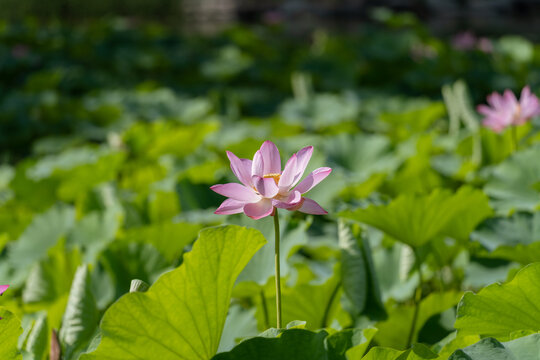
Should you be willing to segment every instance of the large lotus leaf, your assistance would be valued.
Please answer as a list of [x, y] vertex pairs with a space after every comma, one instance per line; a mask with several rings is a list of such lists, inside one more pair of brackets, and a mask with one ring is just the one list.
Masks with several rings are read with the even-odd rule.
[[272, 338], [266, 337], [256, 337], [242, 342], [231, 351], [226, 353], [221, 353], [215, 356], [212, 360], [247, 360], [256, 359], [265, 360], [276, 359], [321, 360], [327, 360], [327, 355], [324, 344], [324, 340], [329, 334], [324, 330], [317, 333], [301, 329], [292, 329], [284, 331], [279, 337]]
[[493, 199], [493, 203], [500, 213], [505, 214], [513, 210], [519, 210], [532, 211], [538, 208], [540, 201], [540, 195], [538, 191], [538, 185], [540, 181], [540, 163], [538, 160], [540, 157], [540, 145], [537, 145], [515, 153], [505, 161], [494, 168], [493, 172], [484, 188], [485, 192]]
[[[362, 330], [358, 329], [349, 329], [334, 333], [330, 335], [324, 330], [317, 332], [292, 328], [279, 333], [277, 337], [260, 336], [249, 339], [242, 342], [229, 352], [217, 354], [212, 360], [250, 360], [254, 359], [263, 360], [285, 359], [306, 360], [345, 360], [348, 358], [346, 354], [348, 349], [361, 348], [366, 349], [374, 335], [374, 329], [370, 328]], [[358, 353], [362, 355], [362, 350]], [[266, 332], [267, 335], [272, 332]]]
[[520, 270], [510, 282], [503, 284], [493, 284], [481, 290], [476, 294], [469, 292], [465, 293], [459, 304], [457, 312], [457, 318], [454, 326], [460, 334], [478, 334], [484, 336], [492, 336], [501, 339], [507, 339], [511, 333], [518, 331], [540, 331], [540, 308], [537, 303], [540, 298], [540, 263], [534, 263]]
[[493, 338], [485, 338], [474, 344], [462, 349], [456, 351], [450, 356], [449, 360], [482, 360], [486, 359], [493, 360], [540, 360], [540, 334], [533, 334], [528, 336], [522, 337], [508, 342], [502, 343]]
[[[407, 348], [407, 339], [411, 330], [414, 313], [414, 305], [406, 305], [396, 305], [388, 311], [388, 319], [382, 322], [379, 322], [376, 326], [379, 330], [375, 338], [378, 344], [382, 346], [386, 346], [402, 350]], [[457, 305], [462, 293], [453, 291], [443, 293], [433, 293], [429, 295], [421, 301], [416, 325], [412, 340], [416, 341], [420, 331], [429, 318]]]
[[264, 237], [255, 230], [234, 226], [226, 226], [206, 229], [202, 231], [191, 252], [184, 257], [184, 263], [177, 269], [161, 276], [147, 292], [136, 292], [127, 294], [109, 308], [105, 314], [101, 324], [102, 338], [101, 343], [96, 351], [83, 357], [83, 359], [138, 359], [142, 358], [177, 359], [209, 359], [216, 353], [226, 318], [233, 286], [236, 278], [252, 256], [264, 243]]
[[470, 234], [482, 221], [493, 214], [488, 198], [482, 191], [464, 187], [459, 190], [455, 195], [449, 199], [448, 206], [455, 216], [447, 223], [446, 227], [442, 230], [442, 234], [463, 242], [468, 242]]
[[[420, 246], [440, 235], [454, 236], [458, 239], [464, 238], [473, 230], [476, 225], [491, 213], [487, 200], [480, 190], [475, 190], [468, 187], [463, 187], [453, 196], [449, 191], [437, 190], [428, 195], [420, 195], [408, 194], [402, 195], [388, 205], [378, 206], [372, 205], [368, 208], [342, 212], [341, 216], [365, 223], [379, 229], [396, 239], [414, 247]], [[465, 211], [470, 217], [465, 220], [462, 215]], [[469, 209], [475, 209], [474, 213]]]
[[20, 323], [20, 322], [14, 314], [3, 308], [0, 308], [0, 359], [4, 359], [8, 360], [15, 359], [23, 359], [19, 352], [17, 348], [18, 340], [19, 335], [23, 332]]
[[[450, 213], [442, 209], [445, 201], [451, 196], [446, 192], [436, 191], [428, 196], [420, 196], [409, 194], [400, 196], [388, 205], [378, 206], [371, 205], [367, 208], [344, 212], [340, 214], [344, 217], [359, 221], [377, 228], [398, 240], [412, 246], [419, 246], [434, 238], [448, 222], [451, 217]], [[438, 207], [442, 210], [437, 211]]]
[[424, 345], [420, 344], [414, 344], [411, 349], [403, 351], [396, 350], [391, 348], [379, 347], [375, 347], [370, 350], [366, 356], [361, 359], [363, 360], [421, 360], [434, 359], [443, 360], [438, 357], [434, 352]]
[[528, 264], [540, 260], [540, 211], [533, 214], [527, 213], [516, 213], [508, 218], [497, 217], [486, 220], [478, 229], [471, 234], [471, 238], [479, 242], [488, 250], [491, 257], [519, 262], [523, 264]]

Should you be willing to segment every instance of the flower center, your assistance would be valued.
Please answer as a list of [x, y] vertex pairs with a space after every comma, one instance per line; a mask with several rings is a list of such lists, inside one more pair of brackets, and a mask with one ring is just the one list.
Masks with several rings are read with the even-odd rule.
[[517, 104], [514, 112], [514, 119], [517, 120], [518, 120], [521, 114], [521, 108], [520, 104]]
[[273, 178], [276, 184], [276, 186], [279, 182], [281, 175], [282, 174], [274, 173], [270, 173], [272, 174], [267, 174], [263, 175], [263, 178]]

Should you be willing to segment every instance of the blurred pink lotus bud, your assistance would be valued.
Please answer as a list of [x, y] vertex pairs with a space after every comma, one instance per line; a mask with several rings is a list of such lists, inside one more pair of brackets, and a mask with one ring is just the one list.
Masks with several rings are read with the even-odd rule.
[[470, 31], [466, 31], [455, 35], [452, 39], [452, 45], [455, 49], [460, 50], [465, 50], [463, 51], [475, 49], [476, 45], [477, 39], [475, 35], [471, 32]]
[[485, 116], [483, 120], [483, 125], [491, 129], [496, 132], [500, 132], [509, 126], [513, 126], [521, 125], [525, 123], [535, 116], [540, 115], [540, 103], [538, 97], [531, 93], [529, 86], [523, 88], [519, 101], [511, 91], [507, 89], [502, 95], [495, 92], [487, 97], [488, 106], [483, 104], [477, 107], [478, 112]]

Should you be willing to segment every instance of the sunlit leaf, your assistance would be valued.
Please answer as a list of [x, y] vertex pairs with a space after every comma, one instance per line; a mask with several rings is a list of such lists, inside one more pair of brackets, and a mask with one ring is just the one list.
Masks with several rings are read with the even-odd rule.
[[208, 359], [216, 353], [227, 314], [233, 284], [239, 273], [253, 255], [265, 243], [262, 235], [256, 231], [234, 226], [207, 229], [202, 231], [191, 252], [185, 256], [184, 262], [179, 268], [164, 275], [145, 293], [128, 293], [108, 309], [101, 323], [102, 338], [101, 343], [96, 351], [83, 357], [83, 359], [126, 359], [153, 358]]

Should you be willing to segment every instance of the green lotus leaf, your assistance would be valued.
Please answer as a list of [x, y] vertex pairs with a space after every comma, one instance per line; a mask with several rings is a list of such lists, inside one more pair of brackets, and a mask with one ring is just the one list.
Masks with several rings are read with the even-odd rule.
[[534, 263], [520, 270], [510, 282], [501, 285], [497, 283], [488, 286], [475, 294], [471, 292], [465, 293], [459, 304], [457, 312], [457, 317], [454, 327], [462, 334], [476, 334], [495, 337], [501, 340], [509, 339], [510, 335], [517, 331], [540, 331], [540, 308], [537, 303], [540, 298], [540, 263]]
[[487, 198], [480, 190], [476, 190], [469, 187], [462, 187], [454, 196], [448, 191], [438, 189], [427, 195], [404, 194], [400, 196], [389, 204], [380, 206], [373, 205], [366, 208], [342, 212], [341, 216], [365, 223], [379, 229], [396, 239], [408, 245], [415, 247], [423, 245], [441, 235], [451, 236], [459, 240], [466, 239], [475, 226], [491, 214]]
[[482, 360], [486, 359], [493, 360], [540, 360], [540, 334], [534, 334], [523, 337], [507, 342], [502, 343], [493, 338], [485, 338], [474, 344], [462, 349], [455, 351], [449, 358], [449, 360]]
[[349, 329], [334, 333], [330, 335], [324, 330], [314, 332], [303, 329], [293, 328], [288, 330], [266, 332], [257, 337], [250, 338], [242, 342], [231, 351], [216, 355], [212, 360], [250, 360], [254, 359], [263, 360], [285, 359], [306, 360], [344, 360], [348, 359], [347, 349], [358, 349], [357, 354], [363, 354], [376, 331], [372, 328], [362, 329]]
[[202, 231], [191, 252], [184, 257], [184, 263], [178, 268], [161, 276], [147, 292], [136, 292], [127, 294], [109, 308], [105, 314], [101, 324], [102, 338], [101, 343], [95, 352], [83, 356], [83, 359], [120, 359], [124, 360], [145, 358], [174, 359], [210, 359], [217, 351], [228, 310], [232, 288], [237, 277], [250, 259], [264, 243], [264, 238], [258, 231], [237, 226], [226, 226], [206, 229]]

